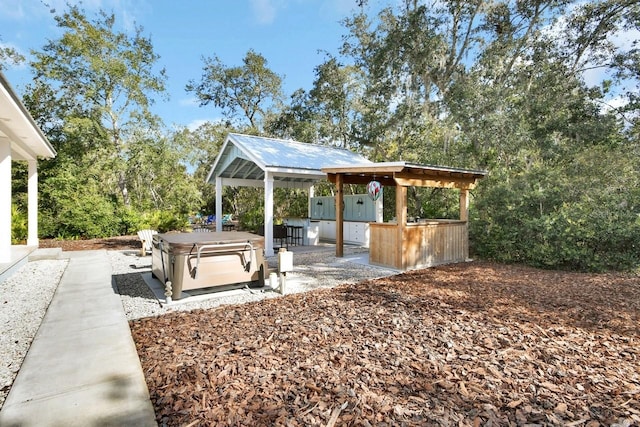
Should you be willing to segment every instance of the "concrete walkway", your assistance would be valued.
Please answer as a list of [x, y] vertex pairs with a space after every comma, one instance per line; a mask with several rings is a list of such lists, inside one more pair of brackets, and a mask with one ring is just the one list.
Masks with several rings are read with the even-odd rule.
[[0, 413], [0, 427], [63, 426], [156, 426], [154, 413], [140, 363], [119, 296], [113, 289], [110, 262], [106, 251], [69, 252], [70, 260], [68, 266]]

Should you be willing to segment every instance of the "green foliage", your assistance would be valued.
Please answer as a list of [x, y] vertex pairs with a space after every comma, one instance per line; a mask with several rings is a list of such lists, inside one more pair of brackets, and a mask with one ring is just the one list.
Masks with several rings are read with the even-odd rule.
[[507, 179], [503, 176], [492, 176], [482, 183], [473, 212], [470, 233], [476, 253], [503, 262], [522, 262], [536, 266], [587, 271], [634, 270], [640, 265], [640, 206], [638, 202], [640, 179], [631, 172], [637, 159], [624, 158], [624, 150], [599, 147], [577, 154], [573, 161], [554, 169], [540, 166]]
[[21, 64], [25, 61], [25, 57], [13, 47], [2, 44], [2, 38], [0, 38], [0, 71], [5, 69], [11, 65], [17, 66]]
[[200, 81], [191, 80], [187, 85], [186, 90], [195, 94], [203, 106], [210, 103], [222, 109], [225, 116], [231, 119], [236, 118], [247, 119], [251, 128], [258, 129], [272, 106], [280, 102], [282, 95], [281, 90], [282, 78], [268, 68], [266, 58], [250, 49], [243, 60], [243, 65], [238, 67], [226, 67], [217, 56], [204, 58], [203, 74]]
[[11, 240], [12, 244], [24, 244], [28, 236], [28, 222], [27, 213], [19, 208], [14, 204], [12, 204], [11, 209]]
[[40, 233], [45, 237], [60, 237], [64, 238], [81, 236], [89, 238], [119, 235], [119, 224], [115, 213], [115, 204], [112, 198], [101, 191], [101, 183], [81, 173], [80, 168], [62, 155], [55, 160], [58, 166], [57, 175], [49, 177], [40, 184], [41, 212], [39, 216], [39, 224]]
[[[374, 16], [367, 16], [364, 7], [344, 22], [349, 33], [341, 50], [346, 60], [330, 57], [317, 67], [313, 89], [295, 91], [288, 105], [282, 105], [281, 77], [269, 70], [265, 58], [250, 50], [239, 67], [226, 66], [215, 56], [205, 59], [201, 81], [190, 81], [186, 89], [196, 94], [203, 106], [212, 103], [247, 127], [235, 129], [229, 123], [207, 124], [196, 130], [165, 131], [149, 110], [150, 94], [163, 93], [165, 71], [155, 74], [157, 55], [138, 27], [133, 33], [116, 32], [114, 16], [102, 12], [92, 21], [76, 6], [55, 19], [64, 33], [33, 55], [36, 77], [24, 101], [59, 153], [58, 159], [41, 163], [41, 232], [47, 236], [80, 237], [104, 236], [150, 228], [165, 231], [184, 228], [188, 212], [215, 212], [215, 187], [204, 181], [228, 131], [262, 133], [311, 142], [338, 144], [358, 150], [374, 161], [404, 161], [490, 170], [490, 174], [473, 193], [469, 232], [476, 255], [506, 262], [522, 262], [543, 267], [600, 271], [610, 269], [633, 270], [640, 266], [640, 118], [637, 88], [640, 57], [635, 47], [613, 45], [621, 29], [636, 28], [640, 10], [637, 2], [606, 0], [588, 2], [564, 1], [473, 2], [412, 0], [392, 3]], [[457, 218], [458, 192], [450, 190], [409, 188], [408, 197], [409, 217]], [[245, 229], [255, 230], [263, 221], [263, 190], [224, 187], [222, 213], [232, 213]], [[296, 189], [276, 189], [274, 219], [306, 215], [306, 193]], [[14, 169], [15, 236], [19, 236], [25, 208], [24, 164]], [[608, 80], [597, 87], [587, 86], [584, 72], [591, 67], [608, 71]], [[385, 187], [385, 221], [395, 216], [395, 189]], [[317, 186], [315, 195], [331, 195], [335, 188], [325, 182]], [[614, 108], [609, 104], [613, 95], [627, 104]]]
[[58, 201], [59, 210], [55, 211], [46, 209], [41, 212], [40, 219], [40, 233], [45, 237], [68, 238], [76, 238], [80, 237], [89, 238], [106, 237], [120, 234], [120, 221], [114, 213], [114, 207], [111, 202], [97, 194], [92, 194], [76, 199], [65, 197]]
[[315, 121], [315, 113], [310, 106], [310, 101], [309, 94], [302, 89], [298, 89], [291, 97], [289, 105], [284, 105], [282, 111], [269, 115], [266, 121], [265, 128], [266, 133], [282, 139], [291, 139], [303, 142], [316, 142], [318, 138], [318, 134], [317, 125]]
[[243, 213], [239, 218], [240, 229], [247, 230], [253, 232], [257, 232], [264, 223], [264, 208], [260, 207], [256, 207]]
[[249, 230], [256, 230], [258, 226], [264, 223], [264, 190], [261, 188], [245, 187], [237, 188], [227, 187], [223, 196], [223, 201], [227, 199], [227, 206], [223, 206], [223, 210], [222, 214], [232, 214], [234, 218], [238, 220], [242, 226]]
[[[117, 32], [115, 15], [100, 11], [95, 19], [89, 18], [79, 6], [69, 6], [68, 10], [54, 18], [62, 31], [58, 39], [50, 40], [41, 51], [36, 51], [31, 65], [38, 77], [28, 89], [25, 103], [58, 152], [57, 159], [40, 163], [40, 210], [41, 233], [49, 237], [81, 238], [100, 237], [132, 233], [144, 227], [167, 231], [183, 227], [188, 212], [202, 205], [201, 189], [186, 168], [191, 141], [167, 133], [149, 108], [153, 101], [151, 95], [164, 93], [165, 71], [157, 68], [158, 55], [154, 53], [150, 39], [144, 37], [139, 26], [128, 32]], [[20, 200], [26, 189], [18, 188], [14, 200]]]
[[46, 96], [32, 96], [33, 101], [46, 102], [47, 106], [34, 109], [45, 115], [47, 110], [54, 111], [57, 117], [51, 117], [53, 122], [61, 122], [60, 130], [64, 132], [55, 139], [57, 151], [96, 166], [94, 172], [98, 173], [107, 193], [118, 195], [127, 207], [131, 202], [127, 175], [149, 165], [129, 162], [130, 144], [136, 139], [134, 135], [142, 129], [152, 135], [157, 128], [159, 120], [149, 112], [150, 94], [161, 94], [164, 90], [165, 73], [162, 69], [156, 74], [158, 55], [154, 53], [151, 41], [142, 35], [142, 29], [136, 26], [131, 33], [116, 32], [115, 15], [100, 11], [97, 19], [91, 20], [79, 6], [69, 6], [69, 10], [55, 17], [57, 25], [63, 32], [59, 39], [50, 40], [41, 51], [35, 51], [32, 65], [40, 83], [45, 82], [53, 89], [49, 92], [40, 91], [37, 84], [31, 88], [32, 92]]
[[188, 223], [187, 217], [179, 213], [169, 211], [159, 210], [158, 211], [146, 212], [140, 215], [138, 224], [137, 225], [137, 230], [146, 229], [153, 229], [162, 232], [184, 230]]

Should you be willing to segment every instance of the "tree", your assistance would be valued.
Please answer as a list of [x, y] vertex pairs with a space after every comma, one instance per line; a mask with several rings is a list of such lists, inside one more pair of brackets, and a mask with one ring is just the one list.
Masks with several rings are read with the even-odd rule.
[[[151, 41], [142, 35], [142, 28], [137, 26], [131, 36], [115, 31], [115, 16], [101, 11], [98, 19], [91, 21], [78, 6], [71, 6], [69, 11], [55, 17], [58, 26], [65, 31], [59, 39], [47, 42], [42, 51], [34, 52], [35, 60], [31, 65], [35, 71], [37, 80], [43, 79], [56, 90], [55, 100], [66, 107], [64, 119], [67, 134], [76, 134], [77, 147], [89, 154], [88, 162], [101, 162], [105, 171], [110, 170], [113, 175], [104, 184], [115, 185], [123, 203], [128, 207], [130, 199], [127, 177], [128, 142], [135, 129], [144, 127], [155, 128], [160, 124], [158, 118], [152, 115], [149, 108], [153, 101], [149, 94], [162, 94], [164, 90], [165, 73], [162, 69], [155, 75], [156, 63], [159, 57], [154, 53]], [[81, 157], [83, 152], [72, 152], [73, 157]]]
[[337, 143], [344, 148], [354, 148], [353, 127], [360, 112], [358, 104], [364, 91], [358, 69], [352, 66], [344, 66], [335, 58], [331, 57], [315, 68], [316, 77], [313, 87], [309, 94], [309, 102], [313, 111], [318, 130], [319, 139], [328, 143]]
[[265, 128], [266, 133], [284, 139], [292, 139], [305, 142], [314, 142], [319, 140], [319, 132], [317, 128], [315, 113], [310, 105], [310, 94], [303, 89], [297, 89], [291, 96], [289, 104], [284, 106], [281, 111], [270, 116], [266, 123]]
[[[21, 54], [14, 48], [10, 46], [2, 45], [0, 42], [0, 70], [1, 71], [7, 68], [8, 65], [17, 65], [21, 64], [25, 61], [25, 57]], [[0, 41], [2, 40], [0, 36]]]
[[47, 236], [97, 237], [132, 232], [139, 228], [174, 229], [186, 221], [188, 212], [202, 203], [199, 188], [194, 184], [184, 161], [185, 147], [178, 145], [181, 141], [166, 134], [159, 119], [151, 113], [152, 96], [164, 94], [165, 70], [156, 71], [158, 58], [149, 39], [144, 36], [139, 26], [130, 33], [116, 32], [115, 16], [100, 12], [94, 20], [87, 17], [80, 8], [73, 6], [55, 20], [64, 31], [58, 39], [49, 41], [41, 51], [34, 52], [33, 69], [37, 77], [28, 88], [23, 101], [58, 152], [57, 158], [41, 164], [40, 182], [41, 230]]
[[[202, 200], [198, 208], [206, 213], [215, 213], [215, 185], [205, 182], [213, 164], [215, 161], [225, 140], [227, 134], [234, 130], [223, 123], [216, 123], [206, 122], [193, 131], [186, 128], [176, 131], [172, 137], [175, 142], [185, 150], [182, 157], [187, 165], [193, 170], [193, 186], [198, 189], [202, 196]], [[222, 199], [226, 203], [226, 196]]]
[[252, 129], [261, 130], [265, 118], [273, 106], [281, 102], [282, 94], [281, 88], [282, 78], [268, 68], [266, 58], [250, 49], [243, 60], [243, 65], [238, 67], [226, 67], [217, 56], [209, 57], [203, 57], [204, 64], [202, 77], [200, 81], [190, 80], [186, 87], [187, 92], [193, 92], [200, 101], [201, 106], [205, 106], [211, 103], [216, 107], [221, 108], [224, 115], [230, 119], [243, 118], [247, 120]]
[[[362, 100], [363, 109], [354, 134], [373, 143], [375, 159], [413, 161], [490, 169], [490, 174], [474, 193], [480, 216], [472, 218], [471, 235], [481, 255], [508, 261], [522, 261], [541, 266], [583, 269], [632, 268], [640, 261], [635, 248], [640, 237], [637, 219], [640, 211], [635, 202], [639, 153], [637, 111], [638, 53], [635, 45], [625, 49], [611, 42], [618, 31], [638, 27], [639, 5], [633, 1], [602, 0], [588, 3], [564, 0], [507, 2], [450, 0], [439, 2], [407, 0], [370, 18], [363, 10], [345, 22], [350, 32], [342, 51], [360, 68], [367, 89]], [[432, 211], [429, 201], [438, 199], [438, 195], [409, 192], [409, 205], [417, 212]], [[583, 73], [593, 67], [608, 70], [610, 79], [603, 81], [600, 87], [588, 87]], [[612, 108], [606, 105], [605, 96], [615, 90], [628, 101], [624, 107]], [[597, 244], [610, 238], [611, 244]]]

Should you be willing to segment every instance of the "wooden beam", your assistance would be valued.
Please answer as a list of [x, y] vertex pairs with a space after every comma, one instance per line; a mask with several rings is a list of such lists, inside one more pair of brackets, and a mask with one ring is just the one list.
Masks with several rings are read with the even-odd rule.
[[336, 257], [343, 257], [344, 252], [343, 249], [344, 242], [343, 235], [344, 201], [343, 194], [343, 174], [337, 174], [336, 185], [336, 201], [335, 205], [336, 213]]
[[[338, 174], [328, 174], [327, 178], [331, 183], [336, 184], [337, 175], [341, 175], [343, 180], [343, 184], [360, 184], [365, 185], [374, 179], [374, 175], [364, 175]], [[379, 182], [384, 186], [395, 186], [396, 184], [392, 177], [389, 176], [385, 178], [384, 176], [375, 176], [375, 180]]]
[[429, 187], [444, 188], [473, 189], [476, 185], [476, 179], [458, 179], [431, 177], [416, 177], [415, 175], [403, 174], [396, 174], [394, 178], [397, 185], [409, 187]]

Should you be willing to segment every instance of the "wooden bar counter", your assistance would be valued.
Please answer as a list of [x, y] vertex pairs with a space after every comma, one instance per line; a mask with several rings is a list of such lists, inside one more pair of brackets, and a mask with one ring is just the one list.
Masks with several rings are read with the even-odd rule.
[[459, 220], [423, 220], [416, 223], [408, 223], [404, 228], [396, 223], [370, 223], [370, 245], [369, 260], [371, 264], [395, 268], [402, 270], [424, 268], [440, 264], [466, 261], [468, 257], [467, 222]]

